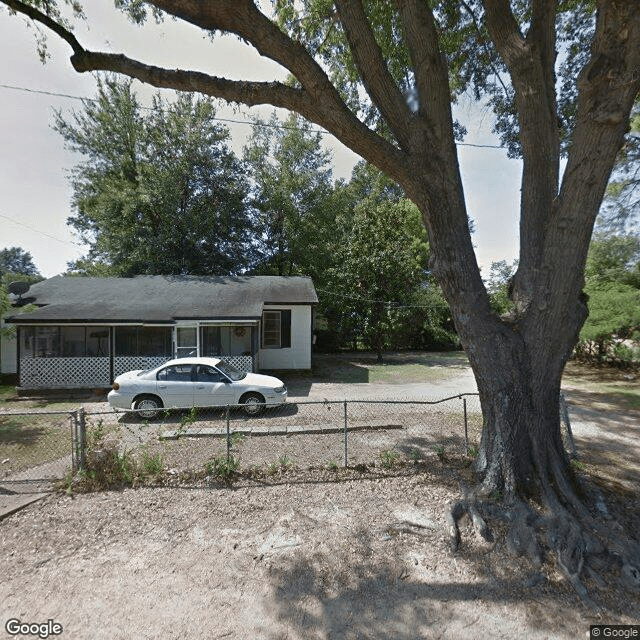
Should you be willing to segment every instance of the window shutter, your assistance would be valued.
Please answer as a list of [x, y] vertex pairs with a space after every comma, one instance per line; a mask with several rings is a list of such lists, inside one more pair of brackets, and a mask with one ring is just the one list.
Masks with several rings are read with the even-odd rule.
[[291, 348], [291, 310], [281, 310], [281, 348]]

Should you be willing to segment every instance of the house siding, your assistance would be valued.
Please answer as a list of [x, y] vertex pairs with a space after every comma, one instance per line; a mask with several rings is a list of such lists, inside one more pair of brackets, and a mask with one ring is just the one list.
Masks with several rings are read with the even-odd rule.
[[17, 373], [17, 341], [15, 335], [11, 336], [0, 336], [0, 373], [5, 374], [13, 374]]
[[263, 348], [261, 342], [259, 352], [259, 368], [263, 370], [311, 369], [311, 323], [312, 319], [311, 306], [307, 305], [295, 305], [291, 306], [281, 305], [264, 305], [264, 311], [279, 310], [291, 310], [291, 346], [287, 348]]

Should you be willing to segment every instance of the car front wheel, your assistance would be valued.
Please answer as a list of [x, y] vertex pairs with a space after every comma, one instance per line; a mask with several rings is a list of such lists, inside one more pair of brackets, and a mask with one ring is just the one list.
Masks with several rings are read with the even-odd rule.
[[260, 394], [256, 393], [247, 393], [240, 399], [240, 403], [243, 405], [243, 409], [246, 415], [251, 416], [258, 416], [263, 412], [265, 399]]
[[152, 396], [143, 396], [136, 399], [133, 404], [133, 409], [136, 410], [141, 418], [154, 418], [159, 412], [159, 411], [163, 406], [159, 398]]

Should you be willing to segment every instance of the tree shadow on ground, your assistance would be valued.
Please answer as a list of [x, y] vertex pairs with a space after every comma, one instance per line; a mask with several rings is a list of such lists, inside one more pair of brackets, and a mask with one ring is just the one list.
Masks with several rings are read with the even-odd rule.
[[[343, 556], [341, 562], [344, 572], [349, 572], [349, 576], [333, 576], [329, 582], [322, 570], [300, 561], [280, 570], [277, 579], [275, 601], [279, 620], [295, 627], [299, 637], [310, 640], [314, 638], [376, 638], [388, 640], [414, 640], [418, 638], [476, 638], [489, 632], [488, 637], [499, 637], [495, 633], [503, 630], [505, 625], [498, 620], [482, 621], [480, 634], [473, 626], [482, 616], [482, 607], [477, 607], [477, 615], [463, 616], [456, 609], [458, 603], [494, 602], [502, 613], [507, 615], [510, 606], [523, 602], [522, 585], [504, 581], [500, 582], [480, 581], [473, 584], [459, 584], [432, 582], [421, 582], [404, 577], [398, 570], [404, 563], [391, 557], [386, 568], [355, 565]], [[553, 600], [536, 591], [535, 595], [542, 601], [547, 615], [525, 615], [526, 627], [540, 631], [549, 630], [556, 637], [577, 637], [580, 631], [588, 630], [588, 624], [570, 613], [559, 623], [547, 608], [555, 608]], [[529, 637], [527, 630], [518, 626], [515, 634], [501, 637]], [[556, 635], [562, 626], [566, 632], [561, 636]]]
[[[385, 549], [387, 534], [381, 535], [362, 529], [344, 537], [338, 547], [316, 552], [311, 558], [300, 555], [282, 559], [271, 570], [273, 593], [271, 605], [278, 621], [294, 631], [288, 638], [378, 638], [388, 640], [411, 640], [425, 638], [530, 637], [530, 632], [551, 633], [554, 638], [573, 638], [588, 630], [590, 617], [592, 625], [597, 619], [594, 613], [587, 611], [573, 594], [561, 585], [545, 583], [541, 575], [523, 561], [491, 557], [474, 547], [438, 562], [467, 567], [465, 574], [442, 580], [446, 570], [429, 566], [432, 556], [423, 557], [420, 546], [415, 544], [407, 553], [400, 547]], [[421, 544], [430, 545], [427, 537]], [[285, 636], [275, 633], [273, 639]]]
[[37, 443], [40, 438], [46, 434], [46, 428], [39, 426], [35, 426], [26, 422], [18, 417], [0, 417], [0, 445], [5, 444], [16, 444], [29, 446]]
[[[122, 413], [118, 419], [120, 424], [147, 424], [156, 426], [161, 425], [183, 425], [196, 428], [213, 426], [215, 427], [226, 426], [226, 406], [222, 407], [199, 407], [192, 409], [162, 409], [155, 418], [142, 418], [138, 412], [133, 410]], [[268, 421], [273, 418], [294, 416], [300, 411], [295, 403], [287, 403], [276, 407], [268, 407], [261, 414], [254, 416], [247, 415], [241, 407], [231, 407], [229, 416], [231, 427], [246, 426], [259, 426], [259, 421]]]
[[[586, 634], [590, 624], [599, 624], [603, 618], [636, 622], [640, 620], [640, 595], [630, 593], [616, 583], [614, 574], [603, 576], [607, 588], [601, 590], [590, 577], [583, 578], [587, 587], [601, 604], [601, 611], [589, 610], [559, 573], [553, 557], [547, 556], [541, 571], [524, 558], [513, 558], [506, 552], [504, 523], [491, 522], [496, 539], [495, 548], [478, 539], [469, 522], [462, 521], [462, 545], [457, 553], [443, 552], [438, 562], [464, 567], [464, 577], [457, 575], [447, 580], [447, 571], [435, 571], [422, 561], [421, 550], [444, 538], [444, 528], [422, 538], [409, 535], [395, 537], [396, 546], [384, 547], [389, 534], [363, 522], [358, 530], [342, 528], [340, 536], [312, 555], [283, 558], [272, 570], [273, 606], [277, 620], [294, 630], [290, 638], [383, 638], [393, 640], [439, 637], [475, 638], [474, 620], [482, 619], [482, 635], [507, 637], [505, 623], [514, 613], [518, 622], [512, 627], [513, 637], [540, 637], [571, 638]], [[601, 427], [577, 438], [579, 455], [576, 476], [600, 486], [611, 515], [634, 540], [640, 530], [640, 484], [638, 423], [608, 422], [604, 416]], [[461, 453], [465, 440], [453, 437], [443, 455], [433, 456], [436, 438], [416, 436], [405, 440], [395, 448], [410, 459], [414, 451], [431, 454], [428, 460], [397, 468], [398, 475], [424, 474], [425, 502], [445, 486], [453, 500], [460, 496], [459, 485], [474, 482], [470, 456]], [[389, 503], [389, 511], [407, 499], [399, 482], [396, 504]]]

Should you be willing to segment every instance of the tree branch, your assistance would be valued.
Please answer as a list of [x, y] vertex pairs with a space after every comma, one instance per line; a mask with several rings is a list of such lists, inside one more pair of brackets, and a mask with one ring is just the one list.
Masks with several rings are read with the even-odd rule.
[[295, 75], [303, 88], [290, 87], [278, 82], [243, 82], [219, 78], [195, 71], [171, 70], [146, 64], [123, 55], [89, 51], [84, 49], [69, 30], [48, 16], [18, 0], [0, 0], [1, 3], [45, 26], [68, 43], [74, 51], [71, 61], [77, 72], [110, 71], [124, 74], [155, 86], [185, 91], [196, 91], [232, 102], [241, 102], [249, 105], [268, 104], [298, 112], [309, 120], [323, 127], [348, 147], [400, 183], [405, 182], [410, 165], [405, 154], [367, 127], [350, 111], [324, 72], [300, 43], [294, 41], [281, 31], [248, 0], [220, 0], [216, 2], [180, 2], [176, 0], [157, 0], [148, 2], [170, 14], [207, 30], [222, 30], [237, 34], [256, 48], [258, 52], [281, 64]]
[[410, 118], [410, 112], [406, 100], [389, 72], [381, 50], [376, 41], [360, 0], [336, 0], [336, 6], [347, 37], [353, 58], [365, 88], [373, 103], [380, 111], [402, 148], [408, 150], [409, 132], [407, 125]]
[[75, 54], [85, 51], [72, 32], [67, 29], [58, 23], [49, 16], [32, 6], [18, 0], [0, 0], [4, 4], [14, 11], [25, 15], [33, 20], [42, 24], [55, 33], [69, 44], [73, 50]]
[[[431, 128], [435, 125], [437, 137], [440, 143], [454, 142], [452, 135], [453, 125], [451, 113], [451, 101], [447, 63], [438, 47], [438, 35], [433, 14], [426, 3], [419, 0], [395, 0], [400, 16], [412, 62], [420, 107], [419, 116], [426, 117], [425, 128]], [[415, 141], [420, 145], [424, 141]]]
[[487, 28], [510, 73], [514, 89], [520, 129], [520, 141], [523, 152], [523, 171], [521, 196], [520, 259], [518, 271], [514, 279], [514, 298], [520, 305], [521, 311], [530, 305], [548, 220], [553, 213], [553, 203], [558, 191], [560, 147], [555, 92], [555, 28], [556, 0], [534, 0], [531, 26], [525, 39], [521, 32], [507, 0], [484, 0]]

